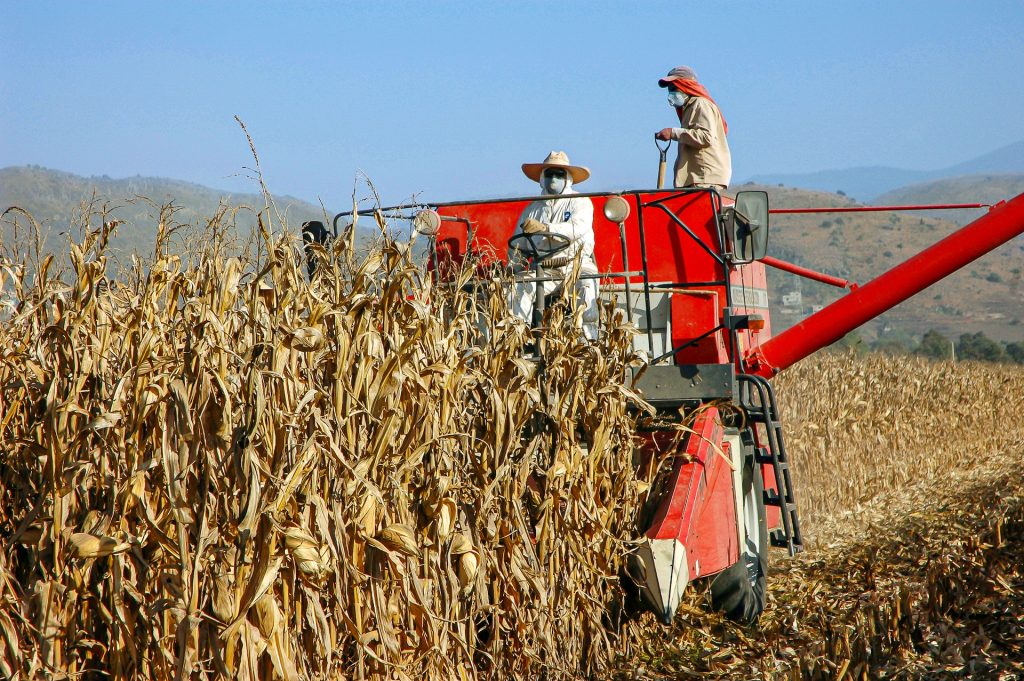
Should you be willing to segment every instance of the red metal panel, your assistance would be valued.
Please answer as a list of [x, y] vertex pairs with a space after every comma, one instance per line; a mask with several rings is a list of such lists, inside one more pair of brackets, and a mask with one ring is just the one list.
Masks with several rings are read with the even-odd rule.
[[683, 457], [677, 457], [667, 488], [666, 495], [645, 535], [652, 539], [677, 539], [685, 541], [691, 515], [698, 505], [697, 501], [703, 493], [704, 479], [703, 475], [704, 469], [703, 463], [696, 461], [690, 461]]
[[738, 532], [736, 524], [735, 509], [730, 447], [728, 442], [721, 441], [719, 445], [726, 457], [721, 456], [716, 452], [712, 454], [707, 466], [707, 491], [687, 543], [688, 557], [691, 578], [710, 576], [723, 570], [734, 564], [739, 558]]
[[689, 435], [684, 451], [677, 458], [665, 497], [645, 534], [649, 539], [677, 539], [685, 543], [691, 524], [693, 515], [699, 508], [705, 485], [705, 466], [711, 452], [711, 443], [721, 442], [721, 426], [716, 423], [719, 417], [717, 408], [710, 408], [700, 414], [693, 425], [693, 432]]
[[732, 291], [732, 306], [735, 314], [756, 314], [764, 317], [765, 325], [761, 330], [742, 329], [738, 333], [739, 348], [737, 357], [742, 357], [747, 349], [764, 342], [771, 337], [771, 328], [766, 268], [760, 261], [735, 267], [730, 273], [730, 284]]
[[[713, 290], [689, 290], [673, 294], [671, 302], [672, 348], [678, 347], [700, 336], [718, 324], [720, 312], [717, 293]], [[718, 332], [677, 353], [674, 360], [679, 364], [729, 363], [722, 331]]]
[[769, 377], [818, 350], [836, 341], [849, 332], [1000, 245], [1024, 232], [1024, 193], [1006, 203], [998, 204], [988, 213], [946, 238], [845, 296], [753, 350], [743, 361], [748, 371]]
[[[445, 276], [450, 267], [460, 265], [469, 253], [476, 255], [483, 263], [507, 261], [507, 241], [514, 231], [518, 219], [528, 201], [506, 201], [500, 202], [443, 207], [437, 211], [444, 218], [455, 218], [455, 220], [443, 220], [436, 238], [438, 262], [437, 269]], [[467, 242], [470, 230], [473, 235], [472, 243]]]
[[[770, 464], [762, 464], [760, 467], [763, 479], [765, 492], [774, 492], [778, 496], [778, 483], [775, 474], [774, 466]], [[777, 529], [782, 527], [781, 507], [768, 504], [765, 508], [766, 514], [766, 523], [769, 530]]]
[[[719, 246], [715, 223], [715, 213], [710, 192], [680, 194], [670, 191], [626, 194], [631, 208], [630, 215], [625, 224], [630, 270], [641, 270], [642, 256], [639, 228], [639, 214], [642, 209], [647, 245], [650, 281], [661, 282], [706, 281], [723, 278], [720, 266], [705, 252], [661, 209], [649, 204], [659, 198], [671, 214], [677, 215], [699, 239], [717, 251]], [[458, 219], [443, 221], [437, 237], [439, 259], [452, 258], [458, 262], [470, 251], [502, 261], [507, 260], [507, 241], [514, 232], [518, 218], [528, 202], [523, 200], [440, 206], [437, 211], [444, 217]], [[594, 204], [595, 257], [600, 272], [623, 271], [619, 227], [605, 218], [602, 211], [607, 196], [596, 196], [591, 199]], [[472, 228], [473, 242], [467, 245], [467, 226]]]
[[689, 434], [683, 455], [678, 458], [672, 473], [666, 494], [645, 536], [651, 539], [677, 539], [685, 546], [691, 575], [699, 574], [703, 576], [717, 572], [736, 562], [739, 555], [733, 494], [732, 473], [718, 410], [711, 408], [700, 414], [693, 425], [694, 434]]

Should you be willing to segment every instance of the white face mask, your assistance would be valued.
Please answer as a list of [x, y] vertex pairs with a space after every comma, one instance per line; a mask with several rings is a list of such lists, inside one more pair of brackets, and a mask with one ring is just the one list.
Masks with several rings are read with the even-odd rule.
[[684, 107], [688, 99], [688, 97], [680, 91], [675, 90], [668, 93], [668, 101], [671, 106], [676, 107]]
[[567, 176], [566, 171], [560, 170], [553, 172], [546, 170], [541, 177], [540, 185], [544, 194], [562, 194], [566, 187], [567, 183]]

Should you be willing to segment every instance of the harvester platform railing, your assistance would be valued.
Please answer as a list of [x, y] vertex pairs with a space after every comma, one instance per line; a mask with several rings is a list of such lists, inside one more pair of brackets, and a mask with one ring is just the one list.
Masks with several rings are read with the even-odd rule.
[[720, 252], [716, 252], [695, 234], [690, 227], [685, 224], [680, 218], [659, 201], [646, 204], [658, 208], [667, 214], [669, 218], [685, 231], [703, 250], [721, 265], [725, 265], [725, 257]]
[[[695, 188], [679, 190], [671, 194], [646, 202], [641, 202], [639, 193], [634, 194], [637, 207], [638, 222], [644, 274], [644, 288], [648, 335], [648, 347], [653, 350], [650, 292], [652, 288], [668, 289], [675, 288], [697, 288], [709, 286], [723, 286], [727, 307], [732, 308], [732, 299], [724, 234], [720, 219], [721, 207], [721, 197], [716, 189]], [[722, 279], [718, 281], [678, 283], [660, 283], [652, 286], [649, 279], [648, 268], [646, 236], [644, 228], [644, 209], [651, 206], [660, 210], [686, 234], [722, 268]], [[696, 235], [693, 230], [664, 204], [679, 197], [701, 192], [707, 193], [712, 204], [715, 223], [715, 232], [718, 238], [718, 248], [717, 252], [703, 240]], [[674, 356], [679, 352], [725, 328], [720, 325], [682, 345], [651, 359], [648, 364], [656, 365]], [[733, 334], [729, 334], [729, 342], [732, 357], [737, 357], [737, 345]]]
[[[777, 208], [768, 210], [770, 214], [807, 214], [914, 211], [931, 210], [951, 210], [991, 208], [991, 204], [977, 203], [965, 203], [961, 204], [924, 204], [902, 205], [789, 208]], [[766, 265], [804, 278], [840, 288], [856, 289], [858, 285], [853, 282], [770, 256], [765, 256], [759, 260]]]
[[[364, 216], [372, 216], [379, 213], [384, 216], [404, 219], [408, 217], [404, 212], [429, 208], [433, 209], [521, 202], [544, 201], [552, 200], [552, 195], [523, 195], [484, 199], [446, 202], [416, 202], [380, 207], [359, 209], [354, 211], [343, 211], [334, 215], [334, 223], [343, 218], [355, 215]], [[604, 198], [616, 196], [627, 197], [638, 197], [642, 195], [667, 191], [663, 188], [649, 188], [618, 191], [580, 192], [572, 194], [572, 198]], [[680, 188], [670, 195], [637, 205], [647, 206], [692, 194], [703, 193], [717, 193], [715, 189], [701, 188]], [[461, 221], [462, 219], [442, 215], [442, 219]]]
[[762, 263], [772, 267], [795, 275], [804, 278], [840, 288], [850, 288], [851, 290], [857, 287], [857, 284], [844, 279], [823, 273], [766, 255], [760, 259]]
[[675, 355], [720, 331], [729, 330], [724, 326], [720, 324], [689, 340], [654, 358], [650, 363], [656, 364], [663, 360]]
[[633, 198], [637, 211], [637, 220], [641, 254], [641, 266], [643, 273], [643, 293], [648, 344], [648, 348], [653, 355], [654, 349], [651, 297], [651, 284], [649, 274], [649, 266], [646, 233], [644, 223], [644, 216], [643, 205], [639, 194], [634, 194]]
[[[607, 279], [622, 278], [627, 286], [632, 278], [642, 276], [643, 309], [641, 313], [646, 324], [647, 345], [652, 356], [646, 364], [653, 365], [664, 363], [682, 350], [717, 332], [728, 329], [720, 325], [705, 334], [667, 352], [654, 356], [654, 331], [651, 290], [676, 289], [693, 289], [714, 286], [723, 286], [726, 306], [732, 308], [732, 288], [729, 284], [729, 255], [726, 251], [724, 234], [720, 218], [722, 199], [717, 190], [706, 188], [681, 188], [649, 201], [644, 200], [644, 195], [656, 192], [664, 193], [665, 189], [635, 189], [626, 191], [578, 193], [573, 197], [590, 198], [619, 196], [631, 200], [637, 219], [637, 231], [642, 269], [608, 272], [592, 275], [580, 275], [579, 279]], [[690, 282], [651, 282], [648, 255], [648, 241], [644, 221], [645, 209], [660, 210], [722, 269], [722, 278], [710, 281]], [[410, 220], [416, 211], [428, 208], [434, 210], [479, 205], [545, 200], [550, 200], [552, 196], [540, 195], [451, 202], [412, 202], [408, 204], [360, 209], [337, 213], [332, 220], [333, 234], [338, 235], [340, 220], [357, 216], [376, 216]], [[710, 244], [703, 240], [665, 204], [679, 198], [695, 194], [707, 194], [712, 205], [718, 244]], [[465, 217], [440, 215], [441, 221], [465, 223], [468, 244], [473, 241], [474, 234], [473, 221]], [[516, 277], [517, 282], [536, 283], [557, 280], [561, 278], [536, 275], [527, 278]], [[727, 342], [730, 347], [730, 355], [738, 362], [737, 345], [733, 334], [729, 334]], [[437, 263], [437, 255], [432, 240], [430, 256]]]
[[770, 214], [803, 214], [826, 213], [869, 212], [883, 212], [937, 210], [947, 210], [991, 208], [993, 204], [975, 203], [968, 203], [964, 204], [930, 204], [908, 205], [873, 206], [823, 207], [793, 208], [776, 208], [768, 210]]
[[763, 424], [767, 442], [763, 444], [754, 441], [756, 464], [772, 466], [778, 492], [764, 491], [764, 504], [780, 508], [783, 529], [773, 531], [770, 535], [771, 545], [788, 549], [791, 556], [804, 550], [795, 495], [780, 417], [773, 388], [765, 378], [748, 374], [738, 374], [737, 379], [741, 404], [752, 424]]
[[714, 280], [710, 281], [680, 282], [664, 282], [652, 284], [651, 288], [655, 290], [666, 289], [683, 289], [696, 288], [694, 289], [706, 288], [710, 286], [728, 286], [728, 280]]

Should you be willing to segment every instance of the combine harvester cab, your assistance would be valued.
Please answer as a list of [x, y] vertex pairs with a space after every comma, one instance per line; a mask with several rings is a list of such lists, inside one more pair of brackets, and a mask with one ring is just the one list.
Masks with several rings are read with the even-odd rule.
[[[989, 213], [918, 255], [863, 286], [767, 257], [770, 213], [922, 209], [936, 206], [769, 210], [766, 192], [740, 191], [733, 201], [708, 188], [588, 194], [594, 204], [595, 249], [601, 300], [615, 304], [638, 329], [633, 345], [648, 361], [627, 380], [658, 412], [637, 432], [643, 443], [635, 464], [651, 484], [644, 507], [636, 511], [641, 532], [622, 581], [627, 593], [666, 624], [670, 623], [690, 581], [711, 578], [712, 604], [736, 621], [754, 624], [764, 608], [769, 546], [783, 547], [792, 555], [802, 550], [802, 538], [783, 432], [770, 377], [1024, 231], [1024, 195], [992, 207]], [[431, 237], [431, 265], [442, 280], [468, 257], [485, 263], [507, 261], [508, 244], [524, 206], [538, 197], [432, 205], [416, 214], [417, 229]], [[850, 290], [848, 294], [776, 337], [771, 336], [765, 264]], [[539, 276], [529, 270], [520, 279]], [[962, 204], [945, 208], [980, 207]]]

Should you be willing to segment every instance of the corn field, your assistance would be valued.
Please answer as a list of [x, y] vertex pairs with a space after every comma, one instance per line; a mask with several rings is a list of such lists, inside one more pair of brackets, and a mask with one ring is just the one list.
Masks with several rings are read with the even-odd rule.
[[[674, 629], [664, 630], [650, 617], [617, 623], [620, 567], [636, 535], [633, 516], [646, 488], [634, 472], [632, 432], [645, 404], [624, 385], [633, 332], [606, 310], [600, 343], [585, 342], [568, 304], [554, 304], [545, 323], [542, 370], [523, 358], [530, 331], [507, 313], [503, 274], [477, 284], [491, 296], [463, 290], [474, 271], [467, 267], [450, 287], [432, 282], [407, 240], [393, 238], [378, 213], [381, 241], [369, 252], [356, 252], [353, 228], [317, 255], [320, 267], [309, 281], [301, 243], [261, 212], [258, 239], [240, 248], [227, 237], [224, 213], [186, 234], [165, 209], [154, 255], [116, 268], [105, 248], [112, 224], [88, 211], [64, 262], [19, 243], [0, 243], [0, 676], [19, 679], [70, 677], [130, 679], [235, 678], [331, 679], [636, 678], [755, 673], [767, 678], [837, 678], [880, 668], [856, 643], [868, 620], [851, 618], [854, 634], [822, 636], [806, 655], [784, 653], [787, 630], [824, 613], [799, 562], [779, 575], [759, 639], [705, 611], [697, 584]], [[778, 381], [812, 550], [825, 550], [843, 522], [868, 535], [877, 499], [894, 498], [964, 463], [1024, 449], [1021, 427], [1008, 416], [1021, 413], [1024, 377], [1007, 369], [827, 357], [794, 368]], [[873, 605], [876, 618], [892, 615], [890, 600]], [[948, 586], [950, 572], [934, 569], [930, 580]]]
[[601, 347], [582, 341], [565, 306], [553, 308], [544, 343], [543, 381], [523, 358], [528, 329], [510, 321], [502, 294], [486, 298], [432, 284], [403, 242], [386, 238], [366, 256], [355, 255], [350, 234], [338, 240], [309, 284], [300, 241], [264, 232], [254, 258], [226, 257], [213, 227], [190, 255], [171, 255], [163, 237], [150, 263], [137, 260], [115, 282], [105, 278], [107, 225], [71, 245], [68, 271], [7, 256], [0, 267], [6, 307], [0, 338], [0, 407], [3, 561], [0, 565], [1, 667], [6, 677], [97, 674], [118, 678], [530, 678], [542, 670], [552, 679], [602, 671], [620, 646], [602, 620], [618, 594], [618, 570], [632, 536], [629, 513], [639, 493], [631, 462], [632, 418], [622, 377], [631, 347], [629, 330], [610, 324]]

